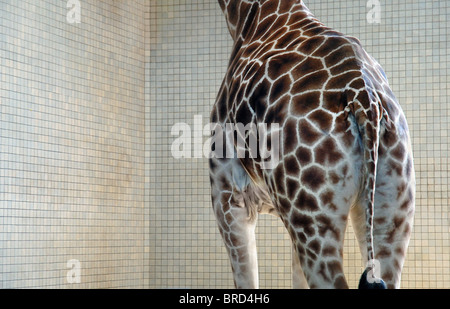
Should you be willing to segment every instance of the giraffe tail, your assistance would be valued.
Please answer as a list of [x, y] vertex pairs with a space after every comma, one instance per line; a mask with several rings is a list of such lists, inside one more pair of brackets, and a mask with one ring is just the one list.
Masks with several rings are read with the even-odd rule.
[[351, 103], [350, 106], [356, 121], [363, 147], [364, 156], [363, 171], [363, 180], [362, 201], [365, 207], [365, 217], [367, 253], [368, 261], [364, 272], [361, 277], [359, 284], [359, 288], [364, 289], [385, 289], [386, 285], [380, 276], [381, 268], [378, 261], [374, 259], [373, 230], [374, 205], [376, 185], [376, 180], [380, 126], [382, 111], [382, 107], [381, 102], [377, 94], [367, 86], [364, 96], [360, 96]]

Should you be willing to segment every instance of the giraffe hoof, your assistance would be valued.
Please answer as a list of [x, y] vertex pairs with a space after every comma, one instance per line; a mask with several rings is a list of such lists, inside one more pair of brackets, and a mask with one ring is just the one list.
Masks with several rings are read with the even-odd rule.
[[384, 281], [380, 278], [378, 278], [374, 277], [372, 273], [370, 268], [367, 268], [362, 275], [360, 279], [358, 289], [387, 289], [387, 287]]

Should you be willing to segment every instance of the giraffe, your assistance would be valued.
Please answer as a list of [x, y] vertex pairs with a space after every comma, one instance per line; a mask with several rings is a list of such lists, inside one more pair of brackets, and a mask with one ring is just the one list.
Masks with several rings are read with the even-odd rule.
[[[218, 0], [233, 40], [232, 51], [227, 70], [211, 114], [211, 121], [224, 128], [228, 124], [278, 124], [280, 159], [270, 168], [263, 168], [261, 156], [249, 156], [248, 148], [244, 157], [237, 155], [235, 139], [227, 133], [223, 137], [223, 146], [212, 143], [209, 164], [213, 211], [230, 260], [235, 286], [239, 288], [259, 288], [255, 227], [259, 214], [271, 214], [280, 218], [288, 231], [292, 244], [293, 288], [349, 288], [343, 270], [343, 249], [344, 233], [350, 216], [366, 268], [359, 282], [359, 288], [400, 288], [401, 273], [412, 229], [415, 204], [415, 178], [408, 126], [403, 112], [389, 85], [383, 69], [363, 48], [358, 40], [327, 27], [314, 17], [301, 0]], [[217, 148], [231, 149], [233, 155], [224, 157], [217, 154]], [[269, 148], [275, 132], [268, 129], [266, 136]], [[244, 134], [245, 147], [249, 147], [249, 134]]]

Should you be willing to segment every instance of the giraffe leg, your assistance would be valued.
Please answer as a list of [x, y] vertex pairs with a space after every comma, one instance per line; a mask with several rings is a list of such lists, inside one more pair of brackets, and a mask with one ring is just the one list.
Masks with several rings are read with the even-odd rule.
[[[324, 242], [325, 247], [321, 247], [316, 253], [313, 249], [309, 249], [307, 244], [306, 249], [304, 245], [297, 245], [296, 251], [297, 251], [308, 287], [316, 289], [347, 289], [348, 285], [344, 274], [342, 254], [342, 247], [338, 247], [334, 242], [332, 244]], [[304, 282], [302, 282], [302, 287], [304, 287]], [[332, 252], [336, 250], [340, 252]]]
[[[302, 268], [310, 288], [331, 289], [347, 289], [348, 285], [345, 277], [343, 263], [343, 239], [338, 235], [330, 235], [335, 233], [343, 235], [346, 227], [338, 228], [331, 218], [324, 215], [320, 220], [326, 224], [319, 223], [319, 230], [323, 228], [322, 232], [324, 236], [314, 237], [304, 242], [297, 243], [297, 250]], [[340, 237], [336, 240], [335, 236]], [[328, 225], [326, 228], [324, 225]]]
[[216, 217], [220, 224], [226, 223], [227, 227], [221, 229], [221, 234], [227, 249], [232, 268], [235, 287], [241, 289], [255, 289], [259, 287], [257, 256], [255, 233], [256, 222], [249, 221], [246, 210], [237, 206], [231, 204], [223, 208], [229, 208], [227, 212], [216, 211]]
[[253, 205], [247, 205], [245, 195], [250, 181], [245, 171], [236, 159], [227, 159], [220, 162], [216, 160], [210, 163], [211, 169], [212, 202], [220, 233], [222, 237], [228, 253], [233, 273], [234, 281], [236, 288], [259, 288], [256, 242], [255, 232], [257, 217], [257, 213], [252, 211]]
[[[376, 191], [375, 195], [373, 239], [375, 252], [375, 261], [380, 266], [379, 274], [386, 284], [388, 288], [400, 288], [401, 273], [404, 262], [412, 228], [414, 208], [415, 182], [411, 155], [405, 154], [402, 160], [396, 161], [389, 159], [387, 155], [380, 157], [377, 175]], [[365, 229], [364, 225], [365, 217], [364, 211], [359, 204], [352, 209], [351, 214], [353, 225], [360, 247], [364, 260], [367, 262], [365, 236]]]
[[300, 262], [298, 266], [294, 260], [294, 269], [302, 271], [302, 276], [294, 277], [294, 283], [298, 287], [322, 288], [323, 289], [348, 288], [343, 269], [343, 239], [346, 223], [345, 216], [335, 216], [324, 213], [317, 214], [313, 220], [309, 212], [298, 212], [294, 210], [295, 214], [291, 217], [291, 220], [288, 225], [288, 229], [294, 242], [295, 252]]
[[384, 280], [389, 288], [400, 288], [401, 273], [406, 255], [406, 251], [409, 243], [413, 222], [415, 186], [414, 172], [408, 171], [413, 169], [411, 160], [403, 164], [399, 163], [396, 169], [391, 169], [388, 176], [385, 169], [380, 174], [380, 181], [377, 187], [375, 202], [374, 235], [375, 259], [379, 261], [381, 268], [381, 276]]
[[296, 289], [308, 289], [309, 287], [305, 276], [301, 267], [299, 258], [294, 247], [293, 246], [292, 255], [292, 260], [293, 280], [293, 288]]

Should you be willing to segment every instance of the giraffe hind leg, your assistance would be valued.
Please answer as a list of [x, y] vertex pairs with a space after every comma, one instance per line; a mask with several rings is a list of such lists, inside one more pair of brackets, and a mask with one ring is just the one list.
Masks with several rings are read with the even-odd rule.
[[[375, 261], [379, 268], [375, 273], [378, 273], [385, 282], [388, 288], [399, 288], [403, 264], [406, 256], [406, 252], [410, 237], [413, 221], [415, 187], [414, 174], [411, 155], [407, 154], [402, 161], [396, 162], [390, 159], [386, 156], [380, 157], [378, 165], [376, 193], [375, 194], [373, 238], [375, 255]], [[365, 261], [367, 261], [366, 253], [365, 232], [364, 224], [365, 218], [361, 205], [357, 204], [352, 210], [351, 214], [353, 226], [356, 235], [359, 242], [361, 252]]]
[[246, 205], [249, 199], [245, 197], [247, 187], [249, 183], [245, 172], [236, 160], [230, 159], [228, 160], [216, 161], [211, 164], [214, 168], [210, 169], [211, 176], [212, 198], [213, 207], [218, 227], [228, 253], [233, 273], [233, 277], [236, 288], [247, 289], [259, 287], [256, 241], [255, 232], [257, 217], [257, 213], [251, 209], [252, 205]]
[[[343, 238], [347, 220], [345, 214], [347, 210], [343, 209], [343, 213], [331, 214], [325, 210], [326, 206], [318, 199], [318, 212], [311, 212], [307, 210], [301, 210], [307, 205], [301, 205], [300, 208], [293, 207], [290, 212], [291, 214], [288, 218], [282, 213], [283, 222], [285, 223], [294, 245], [295, 252], [299, 261], [299, 266], [294, 259], [294, 270], [302, 271], [302, 276], [294, 276], [294, 283], [300, 285], [295, 287], [305, 287], [326, 289], [343, 288], [348, 288], [348, 286], [343, 269]], [[300, 204], [309, 201], [306, 199], [300, 201]]]
[[309, 287], [307, 280], [305, 276], [301, 267], [299, 258], [294, 247], [293, 246], [292, 255], [292, 262], [293, 282], [293, 288], [296, 289], [308, 289]]
[[[377, 186], [377, 191], [375, 199], [374, 238], [375, 259], [381, 264], [381, 276], [386, 282], [389, 288], [400, 288], [401, 274], [412, 229], [414, 209], [415, 183], [412, 162], [412, 157], [408, 156], [403, 163], [397, 162], [396, 164], [390, 161], [390, 167], [379, 172], [380, 177], [380, 181]], [[396, 169], [391, 167], [395, 165]]]
[[247, 211], [243, 208], [229, 205], [229, 210], [216, 216], [217, 220], [223, 222], [224, 220], [229, 227], [221, 228], [221, 234], [228, 253], [232, 268], [235, 287], [241, 289], [253, 289], [259, 287], [257, 256], [255, 232], [256, 222], [252, 222], [248, 220]]

